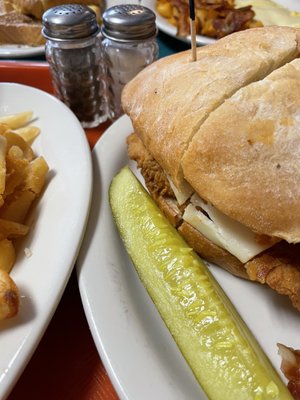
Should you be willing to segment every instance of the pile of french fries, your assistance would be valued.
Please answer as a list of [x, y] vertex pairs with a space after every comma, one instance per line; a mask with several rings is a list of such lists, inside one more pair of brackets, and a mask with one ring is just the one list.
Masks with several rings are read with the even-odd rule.
[[33, 116], [33, 111], [24, 112], [0, 117], [0, 320], [15, 316], [18, 312], [20, 305], [20, 295], [18, 287], [10, 275], [11, 270], [16, 260], [16, 249], [15, 242], [18, 238], [23, 237], [28, 233], [30, 227], [26, 222], [30, 209], [40, 195], [46, 182], [46, 178], [49, 168], [47, 163], [42, 156], [36, 157], [31, 146], [33, 141], [40, 134], [40, 129], [32, 124]]

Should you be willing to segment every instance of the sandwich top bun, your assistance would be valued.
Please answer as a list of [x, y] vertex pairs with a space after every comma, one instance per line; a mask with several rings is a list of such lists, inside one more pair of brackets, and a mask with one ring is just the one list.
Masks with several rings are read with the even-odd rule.
[[[184, 153], [194, 135], [212, 112], [241, 88], [253, 82], [261, 80], [275, 70], [299, 56], [299, 43], [300, 33], [297, 29], [285, 27], [266, 27], [253, 29], [232, 34], [209, 46], [197, 48], [197, 61], [191, 62], [191, 51], [179, 53], [159, 60], [146, 68], [124, 88], [122, 96], [122, 103], [124, 111], [130, 116], [135, 131], [154, 158], [162, 167], [175, 185], [179, 190], [190, 194], [192, 190], [184, 178], [181, 161]], [[226, 124], [231, 117], [227, 116], [222, 125]]]
[[15, 10], [23, 14], [32, 16], [37, 19], [41, 20], [43, 14], [46, 10], [55, 6], [66, 4], [73, 4], [96, 5], [100, 5], [102, 1], [98, 0], [69, 0], [65, 1], [59, 0], [11, 0], [11, 3]]
[[260, 234], [278, 237], [292, 243], [300, 242], [300, 58], [295, 60], [276, 70], [262, 80], [243, 87], [213, 112], [209, 116], [195, 135], [183, 157], [182, 164], [185, 178], [202, 197], [224, 213]]

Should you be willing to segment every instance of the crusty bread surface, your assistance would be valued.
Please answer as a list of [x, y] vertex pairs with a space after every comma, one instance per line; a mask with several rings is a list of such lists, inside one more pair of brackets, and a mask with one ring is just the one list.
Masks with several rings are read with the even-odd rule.
[[4, 0], [0, 0], [0, 15], [5, 13], [7, 12]]
[[10, 11], [15, 11], [13, 6], [11, 0], [1, 0], [0, 5], [0, 11], [1, 15], [3, 13], [12, 12]]
[[102, 1], [98, 0], [70, 0], [66, 1], [60, 0], [10, 0], [14, 8], [21, 13], [35, 17], [37, 19], [41, 20], [43, 13], [48, 9], [55, 6], [66, 4], [73, 4], [78, 3], [76, 4], [93, 5], [100, 5]]
[[1, 22], [1, 17], [0, 19], [0, 44], [22, 44], [32, 46], [38, 46], [44, 44], [44, 40], [41, 34], [41, 27], [37, 24], [29, 24], [23, 23], [17, 24], [11, 24], [7, 23], [3, 24]]
[[11, 4], [10, 0], [0, 0], [0, 15], [13, 11], [15, 11], [12, 4]]
[[181, 159], [190, 140], [211, 112], [242, 87], [252, 82], [261, 80], [271, 72], [288, 62], [299, 56], [299, 30], [286, 27], [268, 27], [264, 28], [256, 28], [232, 34], [211, 45], [197, 48], [197, 61], [191, 62], [191, 51], [183, 52], [161, 59], [147, 67], [124, 88], [122, 95], [122, 105], [124, 110], [131, 118], [135, 131], [141, 138], [146, 147], [171, 178], [174, 184], [180, 189], [190, 188], [184, 179], [181, 164]]
[[225, 214], [247, 226], [257, 233], [280, 238], [292, 243], [300, 242], [300, 83], [300, 58], [273, 72], [263, 80], [244, 87], [238, 91], [211, 114], [195, 135], [184, 156], [182, 162], [185, 177], [202, 198], [211, 203]]
[[33, 20], [28, 16], [19, 13], [15, 11], [11, 11], [6, 13], [0, 14], [0, 44], [24, 44], [32, 46], [38, 46], [44, 44], [44, 39], [41, 33], [42, 25], [39, 21]]
[[43, 45], [45, 41], [41, 33], [42, 27], [41, 21], [36, 20], [15, 10], [12, 5], [10, 1], [6, 0], [0, 0], [0, 45], [4, 45], [17, 44], [35, 46]]

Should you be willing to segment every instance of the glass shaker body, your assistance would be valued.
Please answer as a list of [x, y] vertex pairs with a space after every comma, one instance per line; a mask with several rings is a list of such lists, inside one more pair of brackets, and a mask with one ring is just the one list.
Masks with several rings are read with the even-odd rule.
[[90, 128], [98, 125], [107, 119], [107, 105], [104, 94], [104, 72], [100, 34], [91, 38], [74, 42], [55, 41], [49, 40], [46, 43], [46, 58], [50, 66], [55, 94], [60, 99], [71, 109], [81, 122], [82, 126], [86, 128]]
[[104, 86], [105, 76], [100, 34], [90, 38], [73, 41], [63, 41], [47, 40], [45, 48], [46, 58], [49, 64], [53, 80], [53, 84], [56, 96], [62, 100], [75, 114], [81, 122], [82, 126], [87, 128], [96, 126], [103, 122], [107, 119], [107, 103], [105, 99], [105, 90]]
[[110, 119], [114, 120], [123, 114], [121, 103], [121, 94], [125, 84], [135, 77], [139, 72], [158, 58], [158, 46], [155, 37], [140, 41], [123, 41], [123, 42], [109, 38], [103, 38], [103, 47], [104, 59], [106, 67], [107, 83], [108, 115]]
[[107, 79], [107, 88], [108, 108], [109, 118], [113, 120], [123, 114], [121, 103], [121, 94], [125, 85], [131, 80], [144, 68], [158, 58], [158, 45], [156, 41], [157, 30], [155, 13], [150, 9], [139, 4], [121, 4], [108, 8], [103, 14], [103, 24], [101, 30], [103, 38], [103, 48]]

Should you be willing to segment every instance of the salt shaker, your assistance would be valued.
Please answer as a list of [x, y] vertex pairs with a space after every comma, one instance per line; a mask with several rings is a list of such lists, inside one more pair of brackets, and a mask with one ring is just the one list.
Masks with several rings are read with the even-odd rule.
[[154, 61], [158, 58], [158, 46], [156, 40], [157, 31], [154, 12], [143, 6], [135, 4], [121, 4], [109, 8], [104, 12], [102, 29], [104, 57], [107, 71], [107, 88], [108, 108], [109, 118], [113, 120], [119, 117], [123, 113], [121, 105], [121, 93], [124, 86], [145, 67]]
[[99, 25], [97, 24], [96, 15], [91, 9], [85, 6], [77, 4], [68, 4], [54, 7], [46, 11], [43, 15], [43, 36], [47, 39], [45, 48], [46, 58], [49, 64], [56, 96], [62, 100], [75, 114], [80, 121], [83, 127], [88, 128], [94, 127], [107, 120], [107, 102], [105, 98], [105, 73], [103, 59], [103, 53], [101, 43], [101, 34]]

